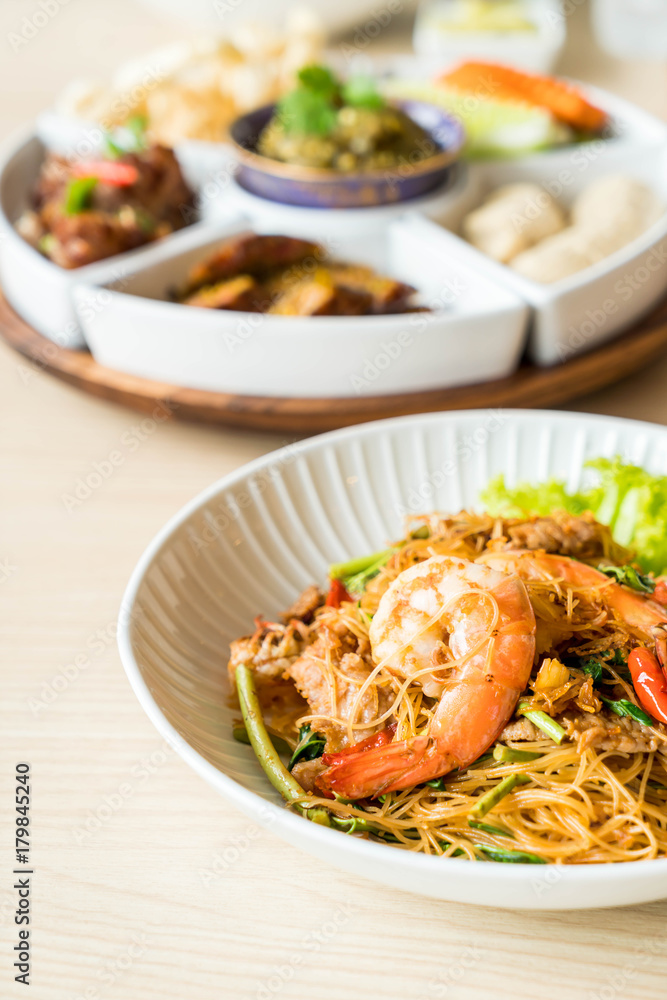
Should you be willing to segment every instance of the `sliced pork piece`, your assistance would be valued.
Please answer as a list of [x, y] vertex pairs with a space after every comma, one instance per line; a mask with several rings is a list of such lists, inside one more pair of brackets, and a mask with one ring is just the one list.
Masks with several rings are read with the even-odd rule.
[[296, 600], [294, 604], [281, 615], [281, 619], [287, 624], [294, 619], [307, 623], [312, 621], [315, 611], [324, 604], [325, 596], [316, 585], [309, 585]]
[[255, 278], [247, 274], [243, 274], [200, 289], [187, 297], [184, 301], [186, 305], [212, 309], [245, 311], [256, 312], [262, 311], [263, 297], [261, 289]]
[[[335, 717], [346, 722], [349, 718], [360, 689], [371, 672], [371, 666], [356, 653], [348, 650], [356, 643], [353, 636], [341, 637], [339, 642], [332, 634], [320, 634], [314, 643], [308, 646], [299, 658], [290, 663], [286, 673], [294, 680], [299, 692], [308, 702], [309, 714]], [[369, 722], [381, 715], [389, 708], [393, 699], [393, 691], [371, 684], [362, 696], [355, 722]], [[310, 727], [326, 736], [328, 752], [341, 749], [349, 745], [346, 725], [323, 719], [313, 721]], [[353, 731], [352, 743], [357, 743], [383, 728], [388, 723], [384, 722], [379, 725]], [[335, 679], [335, 698], [332, 704], [329, 679], [332, 675]]]
[[247, 232], [225, 240], [214, 253], [193, 267], [190, 271], [183, 296], [189, 294], [205, 285], [210, 285], [241, 274], [249, 274], [255, 277], [264, 277], [274, 269], [291, 267], [303, 261], [308, 257], [318, 260], [324, 256], [324, 252], [318, 244], [297, 238], [277, 235], [263, 235]]
[[330, 270], [335, 283], [357, 292], [365, 293], [371, 296], [371, 312], [380, 314], [401, 312], [407, 306], [409, 300], [416, 290], [413, 286], [394, 279], [377, 274], [370, 268], [360, 265], [351, 265], [335, 262], [330, 265]]
[[292, 286], [277, 298], [268, 310], [268, 314], [290, 316], [333, 316], [338, 315], [349, 316], [369, 314], [372, 308], [372, 296], [367, 291], [359, 291], [338, 285], [328, 269], [319, 268], [312, 278], [307, 278]]

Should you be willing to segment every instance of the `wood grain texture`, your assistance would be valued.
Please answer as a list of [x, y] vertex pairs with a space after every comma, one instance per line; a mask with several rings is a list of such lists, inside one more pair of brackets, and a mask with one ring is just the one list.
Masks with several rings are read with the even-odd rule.
[[[128, 686], [114, 645], [113, 630], [123, 588], [143, 548], [171, 515], [209, 482], [288, 440], [279, 436], [166, 420], [161, 422], [79, 392], [0, 343], [0, 998], [48, 1000], [423, 1000], [665, 1000], [667, 902], [601, 913], [522, 914], [438, 903], [358, 881], [296, 851], [265, 831], [258, 833], [163, 746]], [[4, 134], [51, 101], [54, 91], [74, 73], [108, 78], [121, 60], [182, 35], [180, 27], [159, 19], [135, 0], [89, 0], [65, 5], [28, 44], [15, 52], [6, 39], [30, 12], [20, 0], [0, 3], [0, 92], [13, 96], [0, 104], [0, 131]], [[27, 991], [12, 980], [15, 894], [11, 887], [10, 768], [26, 757], [33, 766], [34, 910], [33, 988]], [[604, 60], [589, 42], [586, 5], [578, 5], [567, 26], [575, 44], [562, 68], [588, 77], [665, 113], [664, 67]], [[667, 358], [622, 383], [571, 402], [574, 409], [667, 422]], [[80, 503], [68, 510], [63, 499], [115, 452], [122, 460]]]
[[99, 365], [88, 351], [61, 348], [27, 325], [0, 294], [0, 333], [5, 341], [44, 370], [90, 394], [148, 414], [158, 409], [172, 412], [177, 419], [249, 429], [304, 434], [315, 433], [372, 420], [422, 412], [499, 407], [546, 407], [565, 403], [575, 397], [610, 385], [650, 364], [667, 350], [667, 299], [633, 329], [597, 349], [575, 357], [561, 365], [544, 368], [525, 363], [511, 376], [485, 383], [443, 389], [378, 396], [339, 398], [290, 398], [235, 395], [178, 387], [124, 373]]

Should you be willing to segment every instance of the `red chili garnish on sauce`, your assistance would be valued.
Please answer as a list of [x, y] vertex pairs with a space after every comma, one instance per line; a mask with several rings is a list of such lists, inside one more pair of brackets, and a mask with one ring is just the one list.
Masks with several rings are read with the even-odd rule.
[[111, 161], [84, 161], [74, 164], [72, 172], [77, 178], [94, 177], [103, 183], [120, 187], [130, 186], [136, 183], [139, 178], [139, 171], [135, 165]]
[[339, 608], [343, 601], [352, 601], [352, 598], [345, 588], [341, 580], [336, 578], [331, 580], [330, 588], [325, 603], [326, 607]]

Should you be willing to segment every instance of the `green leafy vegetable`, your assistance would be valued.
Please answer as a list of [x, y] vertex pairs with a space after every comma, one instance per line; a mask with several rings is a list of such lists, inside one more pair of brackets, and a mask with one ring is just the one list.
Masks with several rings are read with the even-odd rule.
[[601, 662], [595, 658], [579, 659], [579, 668], [587, 675], [592, 677], [594, 686], [598, 684], [602, 681], [603, 673], [603, 666]]
[[97, 178], [93, 177], [84, 177], [70, 180], [66, 188], [64, 208], [66, 214], [70, 215], [79, 214], [90, 207], [92, 193], [98, 182]]
[[126, 151], [123, 147], [114, 140], [111, 135], [105, 135], [103, 142], [103, 150], [105, 158], [115, 160], [125, 155]]
[[298, 83], [295, 89], [287, 93], [278, 101], [277, 108], [278, 118], [285, 132], [309, 135], [329, 135], [336, 126], [338, 112], [344, 105], [375, 110], [384, 107], [385, 101], [379, 93], [372, 77], [364, 75], [353, 76], [343, 84], [328, 67], [320, 65], [309, 65], [300, 70], [297, 77]]
[[345, 103], [352, 106], [376, 110], [385, 106], [385, 101], [378, 91], [373, 77], [366, 75], [358, 75], [350, 78], [342, 87], [342, 96]]
[[497, 847], [492, 847], [485, 845], [475, 845], [477, 849], [487, 855], [492, 860], [497, 862], [512, 863], [543, 864], [547, 864], [546, 860], [534, 854], [518, 851], [512, 851]]
[[667, 476], [652, 475], [636, 465], [625, 463], [618, 455], [612, 459], [599, 459], [588, 462], [587, 466], [598, 474], [598, 483], [593, 487], [580, 493], [568, 493], [564, 482], [553, 479], [541, 485], [522, 483], [510, 489], [501, 475], [492, 481], [481, 496], [489, 513], [517, 517], [527, 513], [548, 515], [555, 509], [562, 509], [578, 515], [590, 509], [599, 521], [610, 526], [613, 536], [618, 543], [635, 549], [643, 570], [661, 574], [667, 567]]
[[318, 65], [308, 65], [299, 70], [297, 87], [280, 98], [277, 105], [278, 118], [285, 132], [298, 134], [327, 135], [334, 129], [337, 119], [337, 111], [341, 98], [340, 83], [329, 68]]
[[133, 135], [135, 142], [135, 150], [144, 149], [148, 146], [148, 142], [146, 134], [148, 123], [148, 118], [144, 115], [139, 114], [130, 117], [125, 123], [123, 127]]
[[325, 738], [321, 734], [312, 732], [309, 723], [300, 728], [299, 733], [299, 741], [294, 751], [288, 764], [288, 770], [291, 772], [295, 765], [301, 761], [309, 761], [321, 757], [324, 752], [325, 744]]
[[131, 152], [139, 152], [148, 148], [149, 142], [146, 132], [148, 123], [146, 116], [142, 115], [136, 115], [129, 118], [124, 125], [115, 130], [112, 134], [105, 134], [103, 142], [105, 158], [115, 160]]
[[411, 539], [426, 539], [430, 537], [430, 530], [427, 525], [423, 525], [418, 528], [411, 531], [410, 536]]
[[556, 509], [563, 509], [575, 514], [581, 514], [590, 507], [585, 494], [567, 494], [564, 483], [554, 479], [538, 485], [522, 483], [513, 488], [508, 488], [502, 474], [490, 481], [486, 488], [481, 494], [481, 499], [490, 514], [512, 517], [520, 517], [530, 513], [544, 516], [550, 514]]
[[655, 726], [654, 720], [645, 712], [633, 703], [624, 699], [618, 700], [614, 700], [601, 696], [602, 702], [612, 711], [620, 717], [629, 717], [647, 726]]
[[299, 88], [284, 95], [278, 102], [277, 111], [280, 122], [285, 132], [310, 135], [327, 135], [334, 129], [337, 119], [337, 111], [325, 95], [303, 88]]
[[301, 68], [297, 75], [297, 79], [303, 88], [331, 99], [337, 97], [340, 92], [340, 84], [334, 73], [327, 67], [316, 64], [311, 64]]
[[641, 574], [632, 565], [616, 566], [604, 566], [600, 565], [598, 568], [601, 572], [613, 579], [618, 583], [629, 587], [640, 592], [651, 594], [655, 591], [655, 582], [651, 577]]
[[591, 657], [572, 657], [567, 659], [567, 664], [579, 670], [592, 677], [594, 686], [616, 683], [612, 676], [605, 678], [604, 673], [605, 667], [614, 667], [616, 671], [622, 678], [631, 682], [630, 672], [626, 668], [626, 660], [621, 651], [616, 648], [611, 656], [607, 655], [601, 658]]
[[558, 744], [560, 744], [565, 736], [565, 731], [559, 723], [543, 711], [533, 710], [527, 705], [520, 704], [517, 710], [519, 714], [523, 715], [531, 721], [538, 728]]

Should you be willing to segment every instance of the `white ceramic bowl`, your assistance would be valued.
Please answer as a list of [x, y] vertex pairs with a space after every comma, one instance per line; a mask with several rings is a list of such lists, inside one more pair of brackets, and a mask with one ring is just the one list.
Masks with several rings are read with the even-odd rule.
[[15, 310], [40, 333], [64, 347], [81, 348], [86, 346], [72, 303], [71, 290], [77, 282], [101, 283], [123, 278], [130, 266], [143, 258], [144, 254], [159, 255], [166, 242], [187, 245], [197, 224], [173, 234], [166, 240], [75, 269], [67, 270], [51, 262], [21, 237], [14, 228], [16, 221], [29, 205], [29, 195], [37, 179], [45, 151], [43, 143], [30, 133], [24, 133], [19, 141], [10, 141], [0, 154], [0, 277], [4, 295]]
[[294, 845], [359, 877], [440, 899], [510, 908], [559, 910], [625, 905], [667, 897], [667, 860], [565, 867], [477, 863], [419, 855], [326, 830], [284, 809], [249, 748], [233, 741], [230, 722], [239, 714], [226, 705], [228, 641], [250, 630], [255, 614], [276, 615], [309, 583], [325, 581], [328, 563], [380, 548], [402, 533], [403, 513], [436, 509], [451, 511], [477, 504], [479, 491], [496, 474], [503, 471], [510, 482], [560, 477], [576, 490], [587, 458], [618, 453], [654, 472], [667, 473], [667, 428], [643, 423], [582, 414], [539, 411], [471, 411], [393, 419], [333, 432], [274, 452], [228, 475], [198, 496], [171, 520], [150, 545], [134, 571], [123, 600], [118, 632], [121, 657], [135, 693], [161, 735], [172, 743], [182, 758], [229, 802]]
[[513, 290], [532, 307], [533, 321], [528, 346], [530, 356], [539, 365], [562, 363], [609, 340], [634, 324], [667, 294], [667, 146], [652, 152], [626, 149], [623, 155], [600, 142], [597, 146], [573, 148], [555, 171], [537, 157], [522, 161], [495, 162], [470, 166], [467, 191], [448, 212], [447, 227], [458, 232], [464, 215], [478, 205], [488, 193], [504, 184], [529, 181], [541, 186], [566, 208], [587, 185], [606, 174], [624, 174], [641, 180], [654, 190], [666, 207], [662, 217], [638, 238], [594, 265], [552, 284], [540, 284], [491, 259], [455, 235], [451, 236], [452, 247], [472, 266], [478, 267]]
[[[283, 397], [346, 397], [415, 391], [493, 379], [509, 374], [516, 367], [524, 345], [528, 310], [515, 293], [456, 258], [448, 249], [445, 231], [418, 216], [395, 219], [380, 233], [329, 233], [324, 212], [319, 233], [301, 231], [298, 225], [280, 227], [283, 234], [318, 238], [334, 258], [364, 264], [415, 286], [423, 302], [434, 309], [431, 313], [354, 317], [288, 317], [196, 308], [166, 301], [169, 288], [182, 284], [190, 267], [216, 248], [221, 238], [250, 228], [244, 219], [207, 227], [198, 246], [152, 263], [149, 255], [132, 275], [103, 289], [89, 284], [76, 286], [73, 296], [86, 339], [97, 361], [105, 366], [182, 386], [222, 392]], [[263, 232], [276, 232], [268, 220], [251, 228]]]

